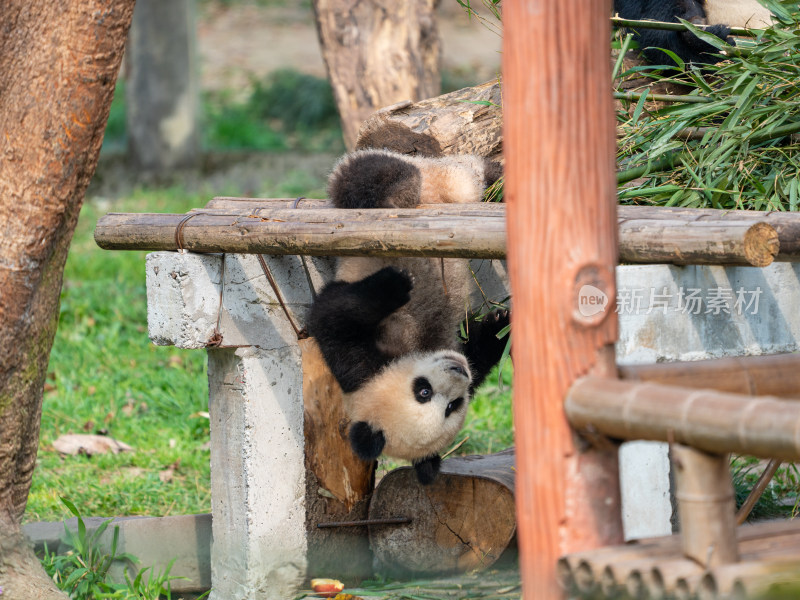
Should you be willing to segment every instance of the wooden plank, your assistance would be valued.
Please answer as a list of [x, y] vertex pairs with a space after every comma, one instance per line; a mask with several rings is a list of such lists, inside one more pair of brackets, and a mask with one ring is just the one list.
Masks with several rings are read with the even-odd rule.
[[610, 376], [616, 375], [613, 345], [618, 333], [615, 310], [580, 311], [581, 292], [592, 289], [610, 299], [616, 298], [614, 271], [617, 257], [616, 192], [614, 169], [615, 131], [609, 81], [610, 1], [542, 0], [534, 4], [521, 0], [503, 2], [503, 105], [506, 182], [504, 192], [508, 213], [508, 263], [514, 308], [514, 410], [517, 475], [516, 491], [521, 575], [526, 600], [550, 600], [564, 596], [556, 571], [557, 558], [565, 553], [616, 543], [622, 539], [617, 454], [617, 447], [578, 446], [563, 412], [563, 400], [573, 380], [590, 372]]
[[601, 433], [617, 439], [639, 439], [677, 442], [711, 453], [735, 452], [741, 454], [792, 461], [800, 459], [800, 434], [796, 425], [800, 420], [800, 403], [787, 401], [767, 396], [753, 396], [647, 383], [637, 383], [597, 377], [585, 377], [575, 383], [569, 391], [564, 408], [571, 424], [578, 429]]

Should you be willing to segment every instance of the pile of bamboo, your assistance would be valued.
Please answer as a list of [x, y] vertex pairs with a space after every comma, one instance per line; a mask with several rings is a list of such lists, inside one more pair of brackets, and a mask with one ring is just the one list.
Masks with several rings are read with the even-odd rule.
[[[231, 252], [273, 254], [407, 256], [502, 258], [506, 252], [505, 205], [499, 203], [428, 205], [415, 209], [373, 209], [369, 210], [333, 209], [323, 200], [215, 198], [206, 205], [187, 214], [139, 214], [111, 213], [98, 220], [94, 239], [103, 249], [163, 251], [185, 249], [195, 252]], [[800, 261], [800, 215], [795, 215], [716, 210], [670, 209], [631, 206], [619, 208], [619, 261], [627, 263], [713, 264], [766, 266], [775, 261]]]

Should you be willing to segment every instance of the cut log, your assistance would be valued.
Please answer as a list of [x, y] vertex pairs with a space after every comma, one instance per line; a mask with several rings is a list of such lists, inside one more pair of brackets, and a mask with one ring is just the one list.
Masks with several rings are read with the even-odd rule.
[[387, 107], [375, 113], [364, 122], [358, 137], [356, 148], [385, 148], [406, 154], [417, 154], [431, 156], [459, 154], [476, 154], [491, 158], [500, 158], [502, 154], [502, 113], [501, 88], [499, 82], [489, 82], [478, 86], [459, 90], [415, 103], [406, 102]]
[[734, 394], [646, 383], [639, 383], [593, 377], [585, 377], [577, 381], [568, 392], [564, 408], [570, 422], [576, 429], [602, 433], [616, 439], [634, 439], [678, 442], [711, 453], [733, 452], [760, 457], [793, 461], [800, 459], [800, 432], [796, 429], [800, 418], [800, 403], [769, 397]]
[[440, 94], [439, 62], [441, 50], [435, 15], [435, 0], [410, 0], [391, 4], [391, 9], [383, 3], [374, 1], [354, 2], [350, 0], [314, 0], [313, 4], [322, 53], [341, 118], [346, 147], [353, 149], [361, 122], [379, 108], [405, 100], [414, 101]]
[[[101, 248], [119, 250], [174, 250], [182, 248], [195, 252], [233, 252], [272, 254], [412, 256], [483, 258], [501, 258], [505, 256], [505, 205], [501, 203], [450, 204], [430, 205], [415, 209], [380, 209], [360, 210], [327, 208], [324, 200], [254, 199], [217, 198], [211, 201], [205, 209], [193, 211], [186, 215], [111, 213], [101, 218], [95, 231], [95, 240]], [[697, 220], [692, 213], [671, 219], [651, 218], [643, 211], [644, 218], [620, 219], [620, 261], [634, 263], [719, 264], [767, 265], [779, 250], [773, 226], [750, 220], [724, 222]]]
[[333, 521], [351, 521], [365, 519], [368, 513], [368, 502], [374, 486], [375, 463], [362, 462], [352, 451], [348, 441], [341, 389], [327, 366], [315, 341], [311, 338], [298, 341], [302, 353], [306, 486], [306, 522], [308, 549], [308, 573], [332, 573], [339, 577], [366, 577], [372, 572], [372, 559], [366, 529], [319, 528], [318, 525]]
[[732, 221], [728, 222], [649, 219], [620, 220], [620, 261], [632, 263], [712, 264], [720, 264], [720, 255], [726, 256], [725, 264], [751, 265], [761, 267], [768, 266], [779, 253], [779, 236], [773, 227], [763, 222]]
[[497, 560], [513, 538], [516, 529], [514, 495], [514, 454], [512, 449], [492, 455], [460, 457], [444, 461], [439, 475], [432, 485], [420, 485], [413, 469], [408, 467], [396, 469], [385, 476], [374, 492], [369, 511], [369, 519], [409, 516], [413, 519], [409, 525], [370, 526], [370, 540], [374, 553], [387, 570], [398, 575], [411, 572], [434, 574], [487, 568]]
[[636, 206], [618, 206], [618, 220], [653, 219], [665, 220], [676, 219], [699, 222], [704, 221], [715, 221], [719, 223], [727, 223], [736, 221], [757, 222], [764, 222], [773, 227], [778, 234], [779, 246], [779, 251], [775, 259], [779, 261], [794, 261], [800, 254], [800, 213], [795, 212], [705, 209], [666, 207]]

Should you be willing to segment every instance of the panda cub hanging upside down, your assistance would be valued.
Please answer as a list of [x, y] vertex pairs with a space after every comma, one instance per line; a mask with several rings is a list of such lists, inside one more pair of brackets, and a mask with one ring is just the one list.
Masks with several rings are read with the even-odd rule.
[[[467, 307], [471, 275], [467, 259], [340, 257], [337, 264], [336, 278], [319, 293], [311, 308], [307, 325], [344, 394], [345, 409], [351, 422], [349, 438], [353, 450], [362, 460], [373, 461], [381, 454], [412, 461], [421, 484], [432, 483], [439, 469], [441, 451], [451, 442], [463, 425], [471, 393], [501, 357], [507, 340], [495, 337], [510, 322], [507, 311], [492, 311], [481, 320], [468, 322], [469, 341], [462, 342], [457, 335]], [[467, 155], [432, 158], [409, 156], [384, 150], [362, 150], [344, 156], [333, 169], [328, 186], [328, 197], [336, 208], [412, 208], [420, 204], [481, 202], [485, 189], [503, 174], [500, 165], [478, 156]]]

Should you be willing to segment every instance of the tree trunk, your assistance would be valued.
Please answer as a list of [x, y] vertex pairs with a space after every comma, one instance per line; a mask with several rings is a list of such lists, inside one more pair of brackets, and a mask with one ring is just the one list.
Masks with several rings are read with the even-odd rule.
[[406, 100], [414, 101], [438, 95], [440, 91], [439, 63], [440, 59], [440, 43], [434, 10], [438, 0], [413, 0], [402, 2], [387, 0], [313, 0], [321, 49], [341, 118], [345, 143], [348, 149], [354, 149], [361, 123], [377, 109]]
[[44, 379], [58, 319], [63, 267], [85, 190], [94, 171], [133, 8], [133, 1], [95, 0], [7, 0], [0, 5], [0, 131], [4, 132], [0, 142], [0, 223], [4, 223], [0, 241], [0, 409], [0, 580], [5, 598], [19, 599], [61, 597], [24, 543], [19, 526], [25, 508], [37, 452]]
[[169, 173], [177, 168], [192, 168], [198, 166], [200, 155], [200, 142], [198, 126], [199, 71], [195, 63], [194, 42], [194, 0], [138, 0], [128, 43], [126, 60], [127, 78], [126, 96], [128, 105], [127, 124], [131, 160], [137, 168], [156, 175]]

